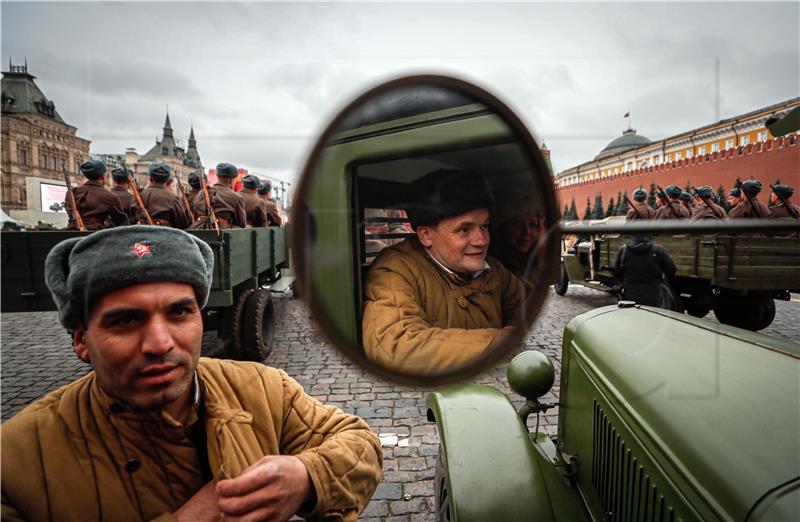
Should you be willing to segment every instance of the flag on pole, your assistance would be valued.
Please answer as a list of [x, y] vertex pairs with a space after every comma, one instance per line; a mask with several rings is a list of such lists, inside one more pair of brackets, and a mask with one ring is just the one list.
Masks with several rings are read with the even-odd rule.
[[630, 114], [630, 112], [626, 112], [624, 116], [624, 118], [629, 118]]

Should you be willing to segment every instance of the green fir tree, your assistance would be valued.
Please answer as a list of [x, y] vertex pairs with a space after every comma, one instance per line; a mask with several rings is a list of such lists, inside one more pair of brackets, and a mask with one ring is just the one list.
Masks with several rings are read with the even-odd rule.
[[596, 196], [594, 208], [592, 210], [592, 219], [600, 220], [605, 217], [605, 211], [603, 206], [602, 197], [602, 193], [598, 193]]
[[583, 218], [583, 220], [588, 220], [592, 219], [592, 211], [590, 198], [587, 195], [586, 209]]
[[616, 214], [614, 215], [621, 216], [626, 216], [629, 209], [627, 190], [624, 190], [624, 197], [620, 199], [618, 204]]
[[579, 218], [576, 207], [576, 204], [574, 196], [573, 196], [571, 204], [569, 210], [570, 220], [578, 220]]
[[609, 217], [613, 216], [616, 209], [616, 205], [613, 196], [610, 200], [607, 208], [604, 217]]

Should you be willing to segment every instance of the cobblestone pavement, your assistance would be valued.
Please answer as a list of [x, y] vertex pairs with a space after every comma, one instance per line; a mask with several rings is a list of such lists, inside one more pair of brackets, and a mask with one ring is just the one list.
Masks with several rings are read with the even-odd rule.
[[[267, 363], [284, 369], [299, 381], [312, 396], [365, 418], [384, 441], [384, 478], [363, 515], [364, 520], [409, 521], [434, 520], [433, 480], [438, 441], [435, 426], [426, 420], [424, 398], [432, 388], [402, 386], [380, 380], [358, 368], [341, 355], [312, 327], [308, 312], [298, 300], [292, 300], [288, 295], [277, 298], [276, 343]], [[0, 329], [2, 376], [2, 399], [0, 409], [4, 421], [31, 401], [85, 373], [89, 368], [71, 353], [69, 337], [58, 324], [55, 312], [54, 313], [2, 314]], [[561, 358], [561, 334], [566, 323], [574, 316], [595, 307], [613, 304], [614, 299], [606, 294], [572, 286], [565, 297], [551, 295], [520, 349], [539, 349], [552, 358], [558, 371]], [[764, 332], [797, 341], [800, 337], [800, 302], [777, 302], [776, 321]], [[505, 382], [505, 370], [510, 356], [501, 364], [475, 377], [472, 381], [499, 387], [519, 407], [523, 400], [511, 392]], [[541, 418], [541, 426], [553, 434], [557, 425], [557, 411], [550, 410]], [[221, 344], [212, 332], [204, 336], [204, 354], [219, 352]], [[549, 395], [554, 399], [558, 393], [557, 383]]]

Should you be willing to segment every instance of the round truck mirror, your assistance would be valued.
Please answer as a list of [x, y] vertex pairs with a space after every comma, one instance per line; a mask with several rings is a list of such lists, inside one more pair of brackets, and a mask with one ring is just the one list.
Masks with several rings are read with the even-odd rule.
[[301, 292], [322, 332], [346, 355], [367, 370], [397, 382], [432, 385], [462, 380], [492, 365], [517, 348], [547, 295], [547, 287], [558, 278], [559, 259], [558, 212], [551, 176], [542, 152], [520, 119], [494, 95], [470, 83], [450, 77], [427, 75], [396, 79], [370, 89], [341, 110], [319, 137], [304, 167], [293, 207], [293, 260]]

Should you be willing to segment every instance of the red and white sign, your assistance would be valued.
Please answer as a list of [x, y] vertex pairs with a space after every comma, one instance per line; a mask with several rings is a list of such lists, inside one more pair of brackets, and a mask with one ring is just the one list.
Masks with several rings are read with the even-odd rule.
[[[66, 197], [66, 186], [62, 185], [57, 185], [46, 183], [40, 183], [41, 210], [44, 212], [56, 212], [50, 207], [57, 202], [62, 208]], [[64, 213], [66, 212], [62, 209], [57, 212]]]

